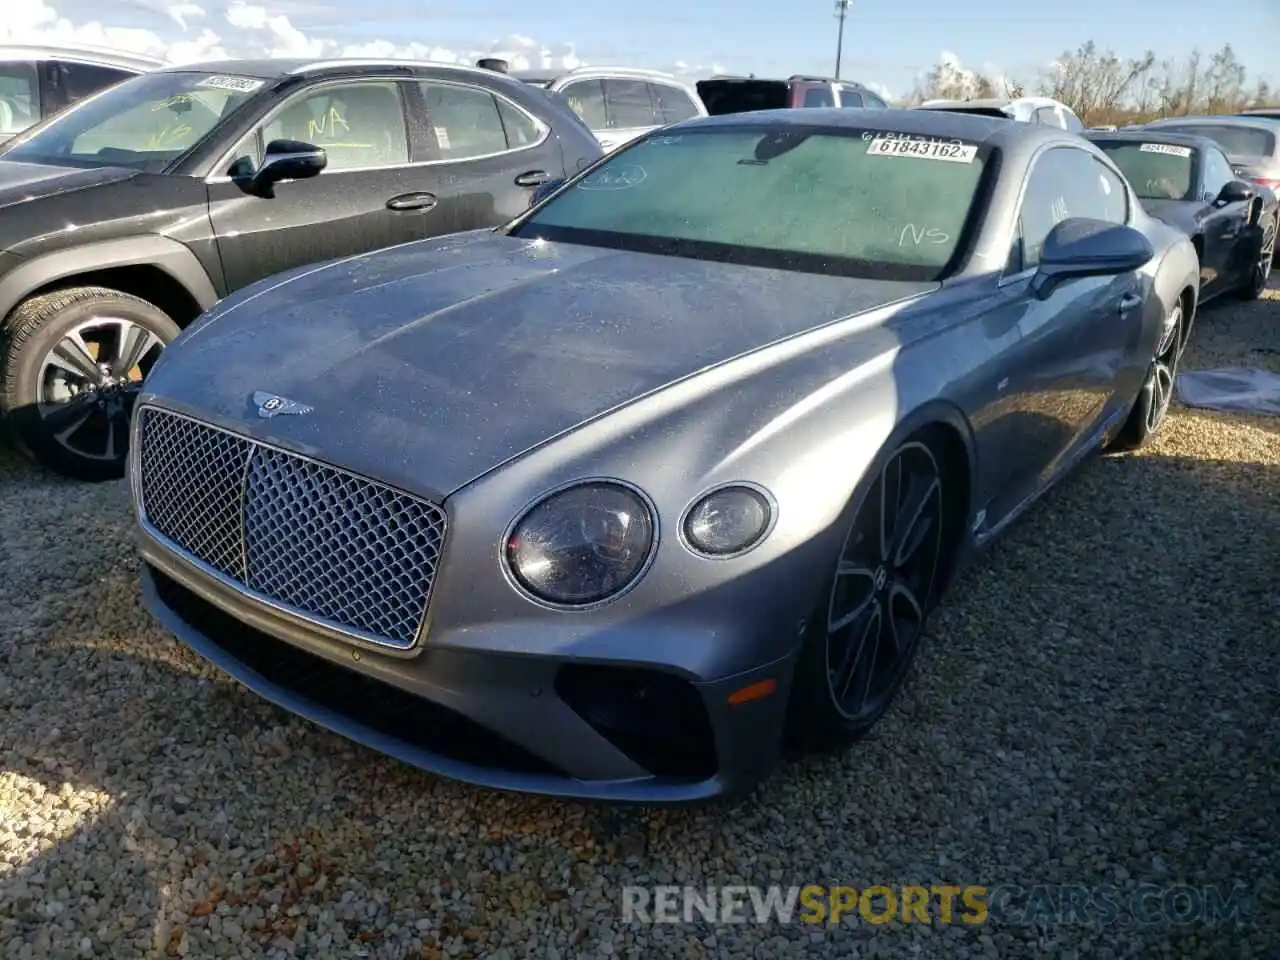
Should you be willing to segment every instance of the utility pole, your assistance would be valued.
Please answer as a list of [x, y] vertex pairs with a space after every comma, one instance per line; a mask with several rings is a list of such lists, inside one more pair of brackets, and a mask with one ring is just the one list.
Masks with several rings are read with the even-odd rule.
[[835, 78], [840, 79], [843, 38], [846, 16], [853, 0], [835, 0], [835, 7], [834, 14], [839, 22], [835, 70]]

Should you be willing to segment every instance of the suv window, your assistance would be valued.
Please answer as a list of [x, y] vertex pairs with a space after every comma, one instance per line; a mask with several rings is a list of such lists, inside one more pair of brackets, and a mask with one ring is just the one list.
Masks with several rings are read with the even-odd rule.
[[620, 129], [655, 126], [663, 122], [655, 114], [654, 106], [650, 97], [648, 84], [638, 80], [607, 78], [604, 82], [605, 99], [609, 128]]
[[1017, 273], [1037, 266], [1045, 238], [1056, 224], [1070, 217], [1088, 217], [1119, 223], [1127, 221], [1127, 198], [1121, 180], [1093, 156], [1083, 150], [1066, 147], [1049, 149], [1036, 161], [1027, 184], [1019, 216], [1017, 237], [1009, 261], [1009, 273]]
[[888, 109], [888, 105], [884, 100], [868, 91], [864, 91], [863, 96], [865, 101], [865, 105], [869, 108], [880, 109]]
[[69, 104], [97, 92], [103, 88], [134, 76], [133, 72], [103, 66], [65, 61], [50, 61], [48, 67], [52, 84], [58, 95], [58, 102], [64, 105]]
[[803, 106], [807, 108], [813, 108], [834, 107], [834, 97], [831, 88], [826, 86], [806, 88], [803, 102]]
[[1224, 154], [1218, 149], [1206, 149], [1204, 156], [1204, 178], [1206, 199], [1210, 201], [1216, 200], [1225, 184], [1236, 179], [1235, 172]]
[[1063, 124], [1058, 111], [1056, 107], [1049, 106], [1037, 109], [1033, 115], [1033, 121], [1040, 124], [1063, 128]]
[[862, 108], [864, 105], [864, 100], [860, 91], [854, 88], [847, 86], [841, 86], [839, 89], [842, 108]]
[[1067, 108], [1062, 108], [1061, 112], [1066, 122], [1066, 129], [1071, 132], [1076, 133], [1083, 131], [1085, 128], [1083, 123], [1075, 113]]
[[35, 64], [30, 62], [10, 61], [0, 64], [0, 134], [15, 134], [38, 122], [40, 118], [38, 76]]
[[607, 125], [603, 82], [598, 79], [576, 81], [566, 85], [559, 93], [591, 130], [604, 130]]
[[333, 85], [304, 93], [284, 107], [264, 128], [264, 144], [277, 139], [289, 139], [307, 142], [323, 148], [329, 157], [325, 172], [402, 165], [409, 161], [408, 137], [399, 84], [395, 82], [360, 82]]
[[525, 112], [501, 97], [495, 97], [505, 133], [508, 147], [514, 149], [530, 146], [539, 142], [544, 134], [539, 124]]
[[667, 124], [679, 122], [699, 115], [698, 108], [688, 93], [681, 89], [667, 84], [651, 83], [649, 87], [661, 123]]
[[435, 81], [425, 81], [418, 83], [425, 100], [428, 124], [434, 135], [441, 159], [462, 160], [504, 152], [509, 148], [506, 127], [496, 99], [489, 91], [473, 87]]

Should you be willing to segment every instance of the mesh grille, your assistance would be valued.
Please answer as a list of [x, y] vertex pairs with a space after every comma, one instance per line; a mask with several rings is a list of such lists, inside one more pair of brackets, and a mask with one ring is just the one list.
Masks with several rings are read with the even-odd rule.
[[414, 644], [426, 608], [444, 537], [446, 515], [437, 505], [338, 470], [161, 410], [146, 408], [139, 412], [139, 479], [143, 521], [191, 556], [226, 575], [251, 592], [278, 605], [380, 643], [404, 648]]

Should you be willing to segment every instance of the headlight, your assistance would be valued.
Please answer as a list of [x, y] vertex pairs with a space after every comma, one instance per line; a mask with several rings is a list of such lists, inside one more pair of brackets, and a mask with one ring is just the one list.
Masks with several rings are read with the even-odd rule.
[[773, 511], [769, 500], [763, 492], [744, 485], [722, 487], [708, 494], [696, 502], [687, 512], [682, 527], [684, 538], [692, 549], [707, 556], [722, 557], [739, 554], [756, 545], [768, 532], [773, 516]]
[[639, 493], [623, 485], [605, 481], [591, 481], [554, 493], [534, 506], [515, 524], [506, 542], [506, 561], [516, 582], [538, 600], [561, 606], [585, 606], [608, 599], [630, 586], [646, 568], [654, 543], [654, 517], [649, 505]]

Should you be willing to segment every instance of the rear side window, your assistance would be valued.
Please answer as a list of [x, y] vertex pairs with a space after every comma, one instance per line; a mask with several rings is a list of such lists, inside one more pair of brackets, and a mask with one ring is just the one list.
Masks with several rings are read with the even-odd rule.
[[531, 117], [502, 98], [495, 97], [506, 136], [508, 147], [515, 149], [536, 144], [541, 138], [543, 132]]
[[668, 124], [683, 121], [699, 115], [699, 110], [687, 92], [667, 84], [653, 83], [648, 86], [661, 123]]
[[1034, 116], [1034, 121], [1040, 124], [1063, 128], [1063, 124], [1056, 107], [1043, 107], [1036, 110]]
[[1161, 124], [1157, 129], [1183, 132], [1206, 137], [1215, 141], [1228, 155], [1243, 156], [1273, 156], [1276, 151], [1276, 135], [1266, 130], [1249, 127], [1209, 124], [1183, 124], [1171, 125]]
[[620, 129], [655, 126], [662, 122], [655, 114], [654, 106], [650, 97], [648, 84], [638, 80], [608, 78], [604, 80], [605, 102], [609, 128]]
[[15, 134], [38, 122], [40, 118], [38, 76], [36, 66], [33, 62], [10, 61], [0, 63], [0, 134]]
[[802, 105], [807, 108], [815, 108], [834, 107], [834, 98], [830, 88], [825, 86], [806, 89]]
[[598, 79], [578, 81], [567, 85], [560, 91], [560, 95], [592, 131], [606, 129], [607, 122], [603, 82]]
[[426, 102], [429, 129], [434, 133], [441, 159], [462, 160], [504, 152], [508, 147], [507, 135], [496, 98], [486, 90], [454, 84], [425, 81], [419, 84]]
[[840, 92], [841, 108], [862, 108], [864, 105], [864, 100], [862, 94], [856, 89], [846, 86], [840, 86]]
[[49, 66], [52, 81], [62, 103], [69, 104], [92, 94], [103, 88], [135, 75], [128, 71], [95, 65], [60, 61], [51, 61]]

